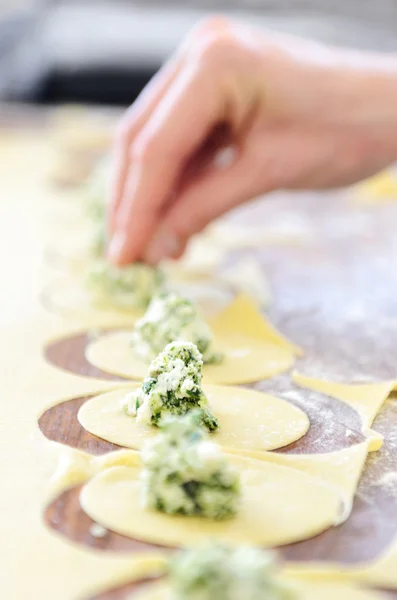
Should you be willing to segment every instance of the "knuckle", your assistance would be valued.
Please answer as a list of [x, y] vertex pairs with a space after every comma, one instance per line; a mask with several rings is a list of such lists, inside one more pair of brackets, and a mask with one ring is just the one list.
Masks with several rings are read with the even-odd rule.
[[219, 33], [217, 32], [211, 32], [200, 40], [196, 48], [196, 53], [201, 63], [209, 66], [213, 68], [223, 67], [224, 65], [229, 64], [235, 54], [237, 43], [233, 36], [226, 32]]
[[230, 19], [222, 15], [218, 15], [214, 14], [205, 17], [201, 19], [193, 29], [191, 33], [193, 37], [198, 37], [206, 34], [211, 31], [216, 31], [221, 29], [230, 27], [231, 23]]

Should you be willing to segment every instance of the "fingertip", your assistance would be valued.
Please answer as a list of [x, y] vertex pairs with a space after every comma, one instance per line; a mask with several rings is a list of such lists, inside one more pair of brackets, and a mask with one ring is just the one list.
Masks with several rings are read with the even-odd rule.
[[120, 265], [125, 264], [125, 260], [127, 241], [127, 237], [124, 231], [118, 231], [115, 232], [110, 241], [107, 251], [107, 257], [109, 261], [116, 265]]

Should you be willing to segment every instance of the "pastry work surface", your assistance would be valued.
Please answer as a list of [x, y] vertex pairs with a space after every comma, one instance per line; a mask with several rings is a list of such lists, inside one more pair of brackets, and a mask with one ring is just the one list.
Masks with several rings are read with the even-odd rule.
[[[281, 224], [287, 213], [305, 226], [298, 241], [287, 236], [284, 242], [242, 247], [228, 252], [228, 263], [248, 253], [268, 277], [272, 297], [266, 319], [304, 354], [295, 353], [284, 371], [246, 386], [282, 399], [305, 413], [311, 423], [307, 433], [270, 453], [269, 461], [275, 472], [288, 466], [306, 477], [327, 472], [327, 483], [343, 500], [346, 513], [339, 524], [307, 540], [288, 544], [279, 549], [288, 569], [313, 577], [314, 572], [391, 590], [391, 597], [397, 597], [397, 462], [397, 397], [393, 392], [397, 378], [397, 309], [394, 292], [397, 288], [395, 229], [397, 203], [357, 205], [346, 192], [275, 197], [253, 203], [237, 216], [231, 215], [224, 227], [249, 226], [258, 222]], [[48, 259], [48, 247], [55, 236], [71, 232], [79, 212], [73, 192], [56, 190], [48, 184], [48, 165], [53, 157], [44, 134], [48, 126], [44, 117], [23, 118], [24, 127], [3, 129], [0, 140], [2, 196], [0, 234], [7, 257], [4, 274], [8, 287], [0, 320], [3, 344], [0, 372], [3, 382], [0, 461], [3, 481], [0, 529], [7, 544], [1, 588], [3, 597], [24, 598], [27, 590], [43, 600], [85, 598], [124, 600], [142, 590], [141, 579], [152, 577], [161, 562], [163, 546], [116, 529], [97, 536], [90, 508], [79, 501], [93, 481], [103, 482], [109, 473], [126, 469], [134, 454], [111, 441], [97, 437], [83, 428], [78, 419], [79, 409], [100, 393], [113, 393], [130, 382], [90, 363], [85, 349], [102, 335], [129, 327], [132, 320], [123, 312], [94, 310], [62, 312], [47, 306], [43, 292], [67, 268]], [[350, 384], [347, 391], [328, 382]]]

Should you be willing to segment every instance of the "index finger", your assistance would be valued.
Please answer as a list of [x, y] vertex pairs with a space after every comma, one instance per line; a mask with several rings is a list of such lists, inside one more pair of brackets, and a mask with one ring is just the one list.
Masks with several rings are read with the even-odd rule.
[[111, 235], [115, 228], [115, 222], [117, 211], [121, 201], [126, 180], [128, 175], [129, 155], [129, 151], [135, 137], [139, 132], [147, 121], [151, 113], [176, 76], [182, 63], [182, 57], [176, 56], [163, 66], [142, 91], [136, 100], [126, 112], [122, 118], [115, 139], [113, 152], [114, 160], [111, 195], [108, 211], [108, 230]]
[[159, 224], [162, 212], [175, 188], [187, 160], [200, 145], [219, 120], [223, 112], [222, 100], [210, 69], [203, 69], [198, 62], [185, 65], [150, 117], [143, 129], [132, 145], [130, 167], [116, 219], [116, 231], [111, 243], [109, 254], [110, 259], [117, 264], [126, 264], [140, 258], [144, 253], [145, 248]]

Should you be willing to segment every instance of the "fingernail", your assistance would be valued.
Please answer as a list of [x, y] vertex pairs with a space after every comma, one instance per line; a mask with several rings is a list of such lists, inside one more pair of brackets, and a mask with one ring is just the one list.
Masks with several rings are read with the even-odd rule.
[[124, 232], [120, 231], [116, 231], [112, 238], [108, 248], [107, 255], [110, 260], [116, 262], [120, 259], [126, 242], [126, 236]]
[[180, 245], [178, 238], [173, 234], [168, 231], [162, 231], [156, 235], [150, 243], [148, 248], [145, 254], [147, 262], [153, 264], [157, 264], [161, 260], [167, 258], [171, 258], [178, 253]]

